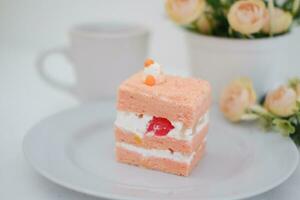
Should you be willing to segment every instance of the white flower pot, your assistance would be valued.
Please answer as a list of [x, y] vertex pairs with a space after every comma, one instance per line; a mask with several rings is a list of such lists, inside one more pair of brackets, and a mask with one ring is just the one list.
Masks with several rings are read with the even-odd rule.
[[264, 94], [268, 89], [272, 88], [287, 78], [287, 70], [289, 59], [288, 54], [289, 38], [289, 34], [272, 38], [250, 40], [236, 39], [221, 38], [202, 35], [188, 31], [185, 31], [188, 53], [190, 60], [191, 71], [194, 76], [205, 79], [210, 81], [213, 89], [213, 95], [214, 101], [218, 100], [221, 93], [225, 85], [232, 80], [241, 77], [248, 77], [252, 79], [256, 91], [258, 95]]

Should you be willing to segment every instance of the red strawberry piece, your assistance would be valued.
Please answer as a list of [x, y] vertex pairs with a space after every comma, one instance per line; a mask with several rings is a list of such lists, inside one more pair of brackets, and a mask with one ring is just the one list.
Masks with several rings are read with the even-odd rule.
[[156, 136], [164, 136], [168, 134], [170, 130], [172, 130], [174, 127], [170, 121], [168, 119], [160, 117], [153, 117], [148, 123], [147, 129], [146, 133], [153, 131]]

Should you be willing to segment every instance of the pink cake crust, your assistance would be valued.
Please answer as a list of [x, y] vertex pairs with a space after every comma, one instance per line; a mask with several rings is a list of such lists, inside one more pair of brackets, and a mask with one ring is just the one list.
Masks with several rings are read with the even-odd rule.
[[135, 134], [129, 133], [120, 129], [117, 127], [115, 127], [115, 138], [117, 142], [122, 142], [130, 144], [136, 146], [148, 149], [157, 149], [175, 151], [175, 152], [190, 153], [194, 152], [199, 146], [203, 144], [208, 131], [208, 125], [206, 125], [191, 141], [179, 140], [169, 137], [148, 136], [144, 136], [143, 139], [139, 140], [136, 139]]
[[122, 83], [119, 88], [118, 93], [117, 109], [121, 111], [126, 111], [166, 118], [172, 121], [180, 121], [184, 123], [185, 127], [190, 128], [194, 126], [194, 125], [203, 114], [208, 111], [211, 103], [211, 88], [208, 81], [191, 78], [185, 78], [169, 75], [165, 75], [166, 81], [163, 83], [152, 86], [145, 85], [142, 81], [142, 73], [137, 73]]
[[204, 146], [198, 149], [191, 163], [189, 164], [172, 160], [170, 159], [155, 157], [144, 157], [140, 154], [117, 146], [115, 150], [116, 154], [116, 160], [119, 162], [142, 167], [155, 170], [182, 176], [188, 176], [195, 167], [203, 155], [205, 147], [205, 143]]

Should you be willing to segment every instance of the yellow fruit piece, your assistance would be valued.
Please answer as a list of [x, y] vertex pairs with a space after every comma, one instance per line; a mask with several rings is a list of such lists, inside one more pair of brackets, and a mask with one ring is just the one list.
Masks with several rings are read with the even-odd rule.
[[136, 134], [135, 133], [134, 139], [137, 144], [141, 144], [142, 143], [142, 139], [139, 137], [141, 136], [139, 136]]

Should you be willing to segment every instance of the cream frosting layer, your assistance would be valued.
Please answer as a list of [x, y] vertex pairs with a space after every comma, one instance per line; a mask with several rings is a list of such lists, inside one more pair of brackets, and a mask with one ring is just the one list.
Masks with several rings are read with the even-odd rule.
[[[115, 146], [120, 147], [126, 149], [126, 150], [141, 154], [144, 157], [152, 157], [163, 158], [173, 160], [179, 162], [183, 162], [189, 164], [191, 163], [196, 153], [197, 152], [194, 152], [190, 154], [185, 154], [178, 152], [172, 152], [168, 150], [149, 149], [147, 149], [139, 147], [126, 143], [121, 142], [117, 142]], [[203, 148], [203, 145], [202, 145], [198, 148]]]
[[[126, 132], [130, 132], [139, 135], [141, 138], [145, 136], [144, 135], [146, 131], [148, 123], [152, 118], [154, 116], [144, 115], [140, 115], [136, 113], [130, 112], [117, 111], [117, 118], [115, 122], [115, 125], [119, 128], [125, 130]], [[196, 128], [185, 128], [183, 123], [182, 122], [174, 121], [170, 121], [174, 127], [166, 136], [180, 140], [182, 140], [191, 141], [196, 134], [200, 133], [200, 132], [209, 122], [209, 112], [208, 112], [203, 115], [203, 117], [199, 119], [195, 127]], [[149, 132], [148, 136], [154, 133]]]

